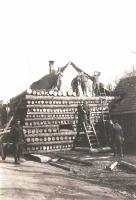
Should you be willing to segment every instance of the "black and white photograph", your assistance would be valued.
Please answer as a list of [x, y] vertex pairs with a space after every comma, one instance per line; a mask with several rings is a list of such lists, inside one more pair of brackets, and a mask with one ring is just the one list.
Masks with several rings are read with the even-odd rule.
[[136, 200], [136, 195], [136, 0], [0, 0], [0, 200]]

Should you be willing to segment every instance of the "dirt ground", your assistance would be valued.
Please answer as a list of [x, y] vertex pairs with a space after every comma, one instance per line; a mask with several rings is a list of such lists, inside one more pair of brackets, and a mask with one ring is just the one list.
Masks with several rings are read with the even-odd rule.
[[[23, 200], [37, 200], [37, 199], [41, 200], [45, 199], [54, 200], [62, 199], [71, 200], [81, 199], [104, 200], [108, 199], [112, 200], [131, 199], [131, 200], [136, 199], [136, 174], [126, 171], [123, 169], [117, 168], [112, 172], [106, 169], [106, 166], [113, 162], [114, 158], [110, 155], [100, 156], [99, 155], [95, 156], [90, 155], [79, 152], [65, 152], [60, 154], [77, 159], [86, 161], [92, 163], [92, 165], [86, 165], [74, 162], [69, 161], [65, 159], [61, 159], [57, 162], [70, 168], [70, 171], [66, 171], [66, 170], [55, 167], [47, 163], [40, 163], [28, 160], [23, 159], [20, 165], [14, 165], [12, 157], [8, 157], [5, 161], [0, 160], [0, 199], [5, 200], [10, 200], [14, 199]], [[136, 156], [127, 156], [123, 159], [129, 160], [133, 160], [133, 163], [136, 163]], [[56, 157], [56, 155], [51, 155], [52, 157]]]
[[73, 162], [69, 161], [65, 159], [62, 159], [58, 162], [64, 164], [72, 169], [71, 171], [73, 172], [73, 176], [78, 177], [81, 181], [81, 179], [87, 182], [100, 185], [101, 186], [105, 186], [110, 188], [116, 193], [122, 194], [123, 195], [125, 199], [129, 199], [131, 200], [136, 199], [136, 172], [133, 172], [125, 168], [120, 167], [116, 167], [113, 171], [108, 170], [107, 167], [116, 161], [120, 164], [120, 161], [125, 161], [133, 164], [136, 165], [136, 155], [125, 155], [122, 159], [118, 158], [114, 158], [112, 154], [104, 154], [90, 155], [85, 153], [77, 152], [65, 152], [58, 155], [63, 155], [68, 158], [71, 157], [69, 158], [73, 157], [75, 160], [79, 159], [82, 161], [87, 161], [88, 163], [92, 163], [92, 166], [88, 166], [83, 164], [76, 164]]
[[[122, 160], [136, 165], [136, 155], [127, 155], [122, 159], [118, 158], [114, 158], [112, 155], [108, 154], [103, 155], [91, 156], [87, 154], [81, 155], [81, 152], [77, 153], [76, 151], [76, 157], [80, 158], [81, 160], [85, 160], [92, 163], [92, 166], [86, 166], [82, 164], [75, 165], [72, 167], [75, 172], [75, 176], [83, 179], [85, 181], [90, 183], [97, 184], [101, 186], [105, 186], [110, 188], [116, 193], [121, 194], [123, 195], [125, 199], [132, 199], [130, 200], [136, 199], [136, 172], [129, 171], [128, 169], [120, 167], [116, 167], [113, 171], [108, 170], [107, 167], [116, 161], [118, 161], [119, 164], [121, 160]], [[61, 160], [60, 162], [65, 163], [66, 161], [67, 160]], [[67, 165], [71, 166], [70, 161], [69, 164], [67, 163]], [[75, 157], [74, 153], [73, 151], [73, 156]]]

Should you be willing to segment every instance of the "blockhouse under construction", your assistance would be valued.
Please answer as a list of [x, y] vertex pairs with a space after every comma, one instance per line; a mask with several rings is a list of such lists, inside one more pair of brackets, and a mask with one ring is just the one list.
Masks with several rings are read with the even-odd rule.
[[[85, 100], [89, 106], [91, 114], [91, 119], [94, 125], [94, 126], [103, 121], [109, 117], [109, 106], [115, 97], [104, 95], [96, 96], [92, 96], [88, 87], [88, 95], [85, 96], [82, 94], [78, 96], [70, 89], [53, 90], [53, 82], [55, 78], [52, 73], [53, 69], [53, 65], [50, 65], [50, 74], [44, 77], [30, 86], [30, 89], [11, 99], [10, 104], [11, 113], [14, 115], [14, 118], [19, 119], [22, 123], [25, 136], [25, 140], [27, 145], [26, 149], [26, 153], [43, 153], [49, 151], [67, 150], [73, 148], [73, 142], [77, 133], [77, 117], [76, 113], [78, 104], [80, 104]], [[77, 75], [83, 71], [77, 67], [73, 63], [69, 63], [60, 69], [64, 78], [66, 68], [72, 67], [76, 71]], [[100, 142], [100, 146], [104, 146], [105, 133], [103, 133], [97, 128], [96, 133]], [[93, 140], [92, 139], [92, 148], [96, 148], [95, 142], [93, 146]], [[90, 78], [90, 82], [92, 81], [90, 76], [84, 72]], [[73, 73], [75, 77], [75, 72]], [[87, 145], [87, 143], [84, 144]]]

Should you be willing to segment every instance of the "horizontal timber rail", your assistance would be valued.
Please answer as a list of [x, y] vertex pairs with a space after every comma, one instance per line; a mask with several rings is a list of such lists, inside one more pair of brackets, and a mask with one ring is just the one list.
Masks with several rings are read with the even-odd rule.
[[27, 143], [28, 146], [39, 146], [43, 145], [43, 146], [47, 145], [51, 145], [60, 144], [60, 145], [65, 144], [72, 144], [73, 142], [73, 140], [67, 140], [65, 141], [55, 141], [41, 142], [35, 142]]
[[[60, 112], [49, 112], [51, 113], [45, 112], [27, 112], [27, 115], [39, 115], [37, 114], [42, 115], [47, 115], [52, 114], [56, 115], [60, 113]], [[74, 112], [70, 112], [72, 111], [67, 112], [61, 111], [61, 115], [62, 114], [66, 114], [65, 115], [69, 114], [72, 115], [76, 113]]]
[[79, 101], [88, 100], [99, 100], [100, 98], [104, 99], [108, 99], [111, 100], [117, 98], [112, 96], [100, 97], [101, 96], [95, 97], [89, 97], [81, 96], [77, 97], [79, 96], [74, 97], [73, 95], [73, 97], [71, 96], [68, 97], [64, 96], [65, 97], [61, 96], [62, 97], [56, 96], [58, 97], [52, 96], [38, 96], [30, 95], [26, 95], [26, 99], [29, 100], [44, 100], [42, 99], [49, 100], [81, 100]]
[[[65, 117], [53, 116], [55, 117], [52, 117], [48, 118], [50, 117], [46, 118], [26, 118], [25, 121], [41, 121], [48, 120], [46, 121], [51, 120], [58, 120], [56, 121], [60, 120], [64, 120], [62, 121], [66, 120], [70, 120], [74, 118], [74, 116], [70, 117]], [[57, 117], [57, 118], [56, 119], [56, 117]], [[76, 118], [77, 118], [77, 117], [76, 116]]]
[[57, 136], [55, 137], [59, 136], [57, 137], [62, 136], [75, 136], [76, 134], [76, 132], [66, 132], [60, 133], [60, 131], [58, 135], [58, 133], [50, 133], [52, 134], [48, 133], [40, 133], [36, 134], [38, 133], [34, 134], [26, 134], [26, 136], [31, 138], [32, 137], [48, 137]]
[[[66, 115], [68, 114], [69, 115], [73, 115], [76, 113], [74, 112], [70, 112], [72, 111], [66, 112], [60, 111], [62, 112], [49, 112], [51, 113], [47, 112], [27, 112], [27, 115], [57, 115], [59, 114], [64, 115], [62, 114]], [[92, 114], [98, 112], [96, 113], [101, 113], [101, 111], [91, 111]], [[104, 111], [102, 112], [104, 113], [108, 113], [108, 111], [106, 110]], [[38, 116], [37, 118], [39, 118]]]
[[37, 125], [33, 126], [23, 126], [24, 129], [36, 129], [39, 128], [37, 129], [42, 128], [40, 129], [49, 128], [57, 128], [59, 125], [58, 124], [54, 125], [55, 124], [51, 124], [47, 125], [43, 125], [35, 126]]
[[[34, 105], [36, 104], [28, 105], [27, 103], [26, 107], [29, 108], [77, 108], [77, 105], [73, 104], [72, 105], [68, 104], [64, 104], [54, 105], [53, 104], [51, 105], [47, 104], [49, 105], [44, 105], [46, 104], [42, 105], [38, 104], [40, 105]], [[91, 104], [90, 107], [95, 107], [93, 106], [97, 107], [99, 105], [97, 104]], [[105, 106], [107, 105], [106, 103]], [[103, 105], [104, 107], [104, 104]]]
[[61, 152], [67, 151], [72, 149], [67, 147], [68, 148], [63, 148], [63, 147], [60, 149], [55, 149], [41, 150], [34, 150], [24, 151], [23, 154], [28, 154], [32, 153], [32, 154], [36, 153], [41, 154], [45, 154], [45, 152], [55, 152], [59, 151], [57, 152], [63, 151]]

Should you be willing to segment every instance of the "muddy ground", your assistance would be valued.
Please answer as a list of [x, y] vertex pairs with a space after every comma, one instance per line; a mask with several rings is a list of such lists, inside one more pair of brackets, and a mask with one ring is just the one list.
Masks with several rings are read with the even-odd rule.
[[[114, 172], [105, 168], [116, 160], [111, 154], [99, 155], [91, 155], [86, 153], [80, 152], [74, 152], [70, 151], [68, 152], [62, 152], [57, 155], [55, 154], [49, 154], [47, 155], [53, 158], [59, 158], [60, 156], [64, 156], [69, 157], [74, 159], [88, 162], [90, 165], [83, 164], [67, 160], [69, 159], [59, 159], [57, 163], [67, 167], [70, 171], [66, 170], [53, 166], [48, 163], [40, 163], [33, 161], [23, 159], [20, 165], [14, 165], [12, 157], [8, 157], [5, 161], [0, 160], [0, 199], [8, 200], [15, 199], [21, 200], [23, 199], [34, 200], [41, 199], [39, 200], [47, 199], [51, 200], [62, 199], [75, 200], [82, 199], [103, 200], [108, 199], [112, 200], [131, 199], [131, 200], [136, 199], [136, 173], [120, 168], [115, 168]], [[136, 155], [127, 155], [122, 159], [130, 162], [131, 160], [134, 165], [136, 162]]]
[[115, 193], [119, 193], [123, 195], [125, 199], [132, 199], [130, 200], [136, 199], [136, 172], [131, 171], [126, 168], [119, 165], [113, 170], [111, 171], [106, 167], [109, 166], [113, 163], [117, 161], [119, 164], [121, 161], [125, 161], [133, 164], [136, 165], [136, 155], [125, 155], [122, 159], [117, 157], [116, 159], [112, 154], [103, 154], [90, 155], [82, 152], [65, 152], [58, 155], [63, 155], [68, 158], [71, 157], [75, 158], [76, 160], [79, 159], [82, 161], [85, 161], [92, 164], [93, 165], [89, 166], [83, 164], [72, 162], [66, 159], [61, 159], [59, 162], [71, 168], [71, 175], [81, 180], [81, 179], [87, 182], [100, 185], [101, 186], [105, 186], [111, 188]]

